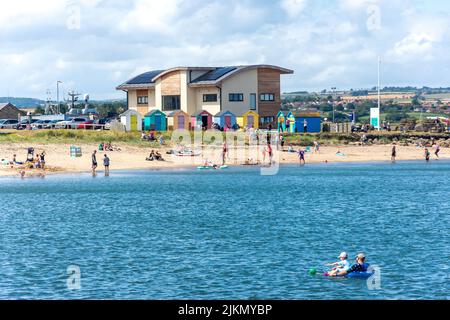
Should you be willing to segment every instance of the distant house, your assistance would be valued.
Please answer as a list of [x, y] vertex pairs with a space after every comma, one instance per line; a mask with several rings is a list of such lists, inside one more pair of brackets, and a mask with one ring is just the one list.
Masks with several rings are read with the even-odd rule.
[[21, 116], [27, 115], [26, 114], [26, 113], [22, 111], [12, 104], [10, 103], [0, 103], [0, 119], [18, 119], [20, 115]]
[[127, 92], [128, 108], [135, 110], [144, 115], [154, 110], [160, 110], [167, 113], [180, 110], [191, 116], [196, 115], [204, 110], [213, 115], [227, 110], [236, 115], [241, 115], [250, 110], [254, 111], [259, 114], [259, 121], [263, 124], [274, 122], [277, 113], [281, 106], [280, 79], [283, 74], [293, 74], [292, 70], [270, 65], [249, 65], [247, 66], [215, 67], [180, 67], [164, 70], [151, 71], [140, 75], [120, 85], [117, 89]]

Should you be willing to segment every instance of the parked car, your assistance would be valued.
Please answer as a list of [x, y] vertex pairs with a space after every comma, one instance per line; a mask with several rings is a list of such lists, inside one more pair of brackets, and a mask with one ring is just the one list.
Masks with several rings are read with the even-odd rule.
[[70, 120], [68, 120], [60, 121], [56, 123], [55, 128], [60, 129], [77, 129], [78, 125], [84, 122], [88, 121], [88, 119], [84, 118], [74, 118]]
[[98, 119], [94, 121], [94, 126], [95, 124], [94, 129], [97, 130], [106, 129], [106, 125], [108, 122], [108, 120], [106, 119]]
[[88, 129], [92, 130], [94, 127], [94, 121], [92, 120], [89, 120], [82, 122], [78, 124], [76, 128], [79, 129], [85, 129], [90, 130]]
[[27, 129], [27, 126], [30, 125], [30, 129], [32, 124], [38, 121], [37, 119], [31, 119], [31, 121], [30, 121], [27, 119], [22, 119], [17, 125], [16, 129], [19, 130], [23, 130]]
[[8, 119], [3, 119], [1, 120], [0, 121], [0, 129], [15, 129], [17, 128], [18, 120]]
[[44, 129], [46, 125], [50, 123], [52, 121], [50, 120], [39, 120], [35, 122], [31, 125], [32, 127], [32, 129]]
[[60, 122], [58, 121], [60, 120], [51, 120], [46, 124], [44, 124], [43, 128], [46, 129], [51, 129], [55, 128], [56, 123]]

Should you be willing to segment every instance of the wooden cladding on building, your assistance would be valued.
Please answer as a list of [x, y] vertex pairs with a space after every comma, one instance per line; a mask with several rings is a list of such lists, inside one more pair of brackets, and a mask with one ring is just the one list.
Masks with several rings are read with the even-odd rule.
[[[281, 105], [280, 88], [280, 70], [266, 69], [262, 68], [258, 70], [258, 98], [259, 112], [260, 116], [272, 116], [276, 115], [279, 110]], [[260, 96], [263, 94], [274, 94], [274, 101], [261, 101]]]
[[174, 71], [176, 72], [173, 72], [163, 76], [161, 80], [161, 95], [165, 96], [168, 95], [181, 95], [181, 76], [180, 72]]

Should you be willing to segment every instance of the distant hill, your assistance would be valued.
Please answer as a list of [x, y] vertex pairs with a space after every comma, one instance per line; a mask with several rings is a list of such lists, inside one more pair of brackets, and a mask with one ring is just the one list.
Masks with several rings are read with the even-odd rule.
[[19, 108], [35, 108], [45, 103], [45, 101], [37, 99], [31, 98], [25, 98], [5, 97], [0, 97], [0, 103], [6, 103], [10, 102], [11, 103]]

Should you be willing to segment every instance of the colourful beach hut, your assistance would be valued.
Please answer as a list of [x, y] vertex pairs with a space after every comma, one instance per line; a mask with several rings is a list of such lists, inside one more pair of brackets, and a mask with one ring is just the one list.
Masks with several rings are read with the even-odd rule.
[[[308, 124], [307, 125], [307, 132], [310, 133], [320, 133], [322, 130], [322, 120], [320, 112], [296, 112], [295, 114], [294, 112], [295, 120], [296, 132], [303, 133], [305, 132], [305, 124]], [[306, 119], [306, 123], [305, 122]]]
[[190, 116], [185, 112], [181, 110], [177, 110], [169, 114], [168, 119], [168, 127], [173, 130], [182, 129], [189, 130], [190, 128]]
[[120, 121], [124, 126], [126, 131], [142, 131], [142, 118], [141, 114], [137, 111], [132, 109], [129, 109], [120, 115]]
[[294, 112], [289, 112], [286, 119], [286, 126], [287, 132], [291, 133], [295, 133], [296, 131], [296, 122], [295, 115], [292, 113]]
[[286, 119], [285, 114], [281, 111], [279, 111], [277, 115], [278, 131], [284, 132], [286, 129]]
[[197, 113], [192, 116], [191, 123], [193, 128], [204, 128], [209, 129], [212, 127], [213, 119], [213, 115], [207, 111], [204, 110]]
[[218, 124], [219, 126], [223, 128], [232, 129], [237, 123], [236, 117], [232, 112], [228, 111], [222, 111], [214, 116], [214, 122]]
[[242, 127], [247, 128], [259, 129], [259, 114], [252, 110], [250, 110], [248, 111], [242, 115], [243, 123]]
[[159, 110], [153, 110], [145, 115], [144, 118], [144, 130], [165, 131], [167, 130], [167, 118], [166, 114]]

